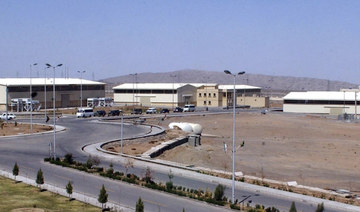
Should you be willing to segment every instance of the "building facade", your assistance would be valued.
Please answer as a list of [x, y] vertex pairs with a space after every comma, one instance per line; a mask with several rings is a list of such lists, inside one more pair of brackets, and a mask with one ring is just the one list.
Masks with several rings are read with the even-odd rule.
[[330, 114], [334, 115], [343, 114], [358, 114], [359, 110], [359, 89], [346, 89], [339, 91], [319, 91], [297, 92], [291, 92], [283, 98], [283, 112], [300, 113], [307, 113]]
[[[31, 78], [31, 84], [29, 78], [0, 78], [0, 110], [6, 110], [6, 95], [8, 102], [8, 107], [11, 107], [11, 100], [20, 99], [30, 99], [30, 84], [34, 101], [38, 101], [41, 109], [43, 109], [46, 103], [47, 108], [53, 107], [53, 78]], [[56, 95], [55, 100], [56, 100], [55, 105], [57, 108], [74, 107], [80, 107], [81, 104], [80, 99], [82, 92], [82, 105], [86, 107], [86, 102], [87, 98], [98, 97], [105, 97], [105, 84], [103, 83], [88, 80], [73, 78], [55, 78], [55, 90]]]

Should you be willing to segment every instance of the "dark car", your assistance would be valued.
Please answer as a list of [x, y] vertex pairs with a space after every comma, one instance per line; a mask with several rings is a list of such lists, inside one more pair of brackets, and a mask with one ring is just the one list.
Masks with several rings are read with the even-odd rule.
[[98, 117], [103, 116], [103, 118], [106, 114], [107, 113], [103, 110], [98, 110], [100, 111], [96, 111], [94, 114], [94, 116], [100, 116]]
[[176, 107], [173, 112], [183, 112], [183, 108], [179, 107]]
[[138, 108], [137, 108], [133, 109], [134, 110], [130, 113], [133, 114], [142, 114], [142, 109]]
[[169, 113], [169, 109], [164, 108], [164, 109], [161, 110], [160, 113]]
[[119, 116], [121, 112], [120, 110], [111, 110], [108, 114], [108, 116]]

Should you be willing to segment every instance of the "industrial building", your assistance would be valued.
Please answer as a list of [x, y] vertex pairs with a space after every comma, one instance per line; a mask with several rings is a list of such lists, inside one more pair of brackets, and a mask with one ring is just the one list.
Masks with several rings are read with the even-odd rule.
[[113, 87], [114, 93], [114, 102], [123, 105], [134, 105], [151, 106], [155, 107], [159, 106], [166, 107], [171, 107], [182, 106], [186, 104], [196, 104], [196, 92], [197, 88], [204, 84], [188, 83], [125, 83], [118, 86]]
[[359, 89], [343, 89], [339, 91], [319, 91], [297, 92], [291, 92], [283, 98], [283, 112], [300, 113], [308, 113], [329, 114], [334, 115], [345, 114], [358, 114], [359, 110], [359, 94]]
[[[114, 102], [123, 105], [136, 105], [158, 107], [170, 107], [183, 106], [186, 104], [193, 104], [199, 107], [221, 107], [232, 106], [233, 98], [233, 85], [222, 85], [207, 83], [130, 83], [125, 83], [113, 88], [114, 92]], [[261, 88], [247, 85], [236, 85], [237, 101], [237, 105], [247, 105], [251, 107], [268, 107], [269, 104], [268, 97], [261, 97]]]
[[[8, 102], [8, 106], [13, 110], [18, 111], [28, 110], [30, 108], [26, 105], [30, 102], [30, 86], [33, 94], [33, 103], [38, 104], [32, 108], [37, 109], [44, 108], [46, 98], [46, 104], [47, 108], [53, 107], [53, 87], [54, 83], [53, 78], [32, 78], [30, 81], [30, 78], [0, 78], [0, 110], [6, 110], [6, 102]], [[87, 103], [87, 98], [100, 97], [105, 97], [105, 83], [75, 78], [55, 78], [56, 101], [55, 105], [57, 108], [74, 107], [80, 107], [81, 103], [80, 101], [82, 93], [82, 104], [84, 107]]]
[[[197, 106], [208, 107], [228, 107], [233, 105], [233, 97], [234, 85], [228, 85], [208, 84], [204, 84], [197, 89]], [[261, 88], [253, 86], [245, 85], [235, 85], [236, 99], [236, 106], [241, 106], [254, 108], [258, 108], [269, 107], [269, 98], [261, 96]]]

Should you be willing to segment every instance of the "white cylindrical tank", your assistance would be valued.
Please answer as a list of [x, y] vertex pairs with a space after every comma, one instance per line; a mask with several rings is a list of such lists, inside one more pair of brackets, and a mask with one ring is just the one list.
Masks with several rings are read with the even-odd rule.
[[194, 133], [197, 134], [201, 134], [203, 129], [201, 125], [199, 124], [190, 123], [184, 122], [173, 122], [169, 124], [169, 128], [172, 129], [174, 129], [174, 127], [177, 127], [186, 132]]

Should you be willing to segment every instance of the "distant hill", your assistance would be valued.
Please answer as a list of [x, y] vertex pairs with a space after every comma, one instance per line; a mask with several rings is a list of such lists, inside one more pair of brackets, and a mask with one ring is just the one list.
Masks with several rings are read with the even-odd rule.
[[[268, 92], [272, 92], [272, 94], [283, 95], [291, 91], [305, 91], [309, 90], [314, 91], [337, 91], [343, 88], [357, 88], [358, 85], [346, 82], [336, 81], [331, 81], [323, 79], [301, 77], [279, 76], [275, 76], [256, 74], [246, 74], [237, 77], [237, 84], [245, 84], [262, 87], [263, 91]], [[186, 82], [193, 83], [208, 83], [229, 84], [233, 84], [233, 77], [232, 77], [221, 72], [194, 70], [180, 70], [172, 72], [152, 73], [138, 73], [136, 77], [136, 82], [141, 83], [168, 83], [177, 82], [182, 83]], [[122, 83], [131, 83], [135, 81], [132, 75], [125, 75], [116, 77], [99, 80], [108, 84], [107, 89], [109, 89]]]

